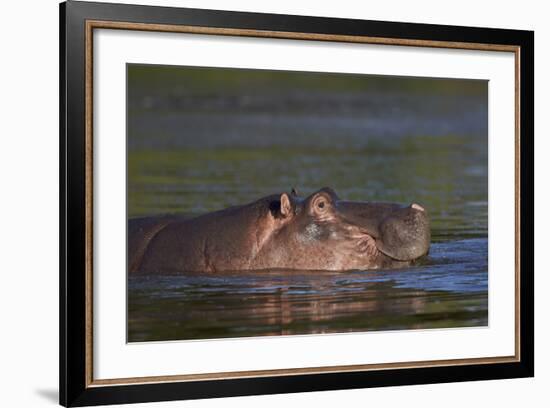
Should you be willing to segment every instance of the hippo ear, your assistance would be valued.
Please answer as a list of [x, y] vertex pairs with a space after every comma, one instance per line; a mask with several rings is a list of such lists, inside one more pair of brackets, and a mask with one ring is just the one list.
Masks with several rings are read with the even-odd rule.
[[285, 217], [287, 217], [291, 214], [292, 210], [292, 206], [290, 198], [286, 193], [283, 193], [280, 198], [280, 210], [281, 214]]

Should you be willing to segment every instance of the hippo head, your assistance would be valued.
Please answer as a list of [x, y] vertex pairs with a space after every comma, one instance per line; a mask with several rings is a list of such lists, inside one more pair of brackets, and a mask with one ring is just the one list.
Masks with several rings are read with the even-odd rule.
[[390, 267], [401, 265], [406, 265], [428, 253], [430, 242], [430, 231], [429, 220], [426, 210], [417, 203], [404, 206], [397, 204], [343, 201], [331, 188], [324, 188], [305, 198], [299, 197], [294, 190], [289, 194], [284, 193], [278, 197], [272, 210], [280, 222], [281, 241], [288, 245], [290, 239], [295, 249], [290, 254], [294, 264], [300, 263], [296, 258], [296, 252], [314, 258], [309, 264], [320, 269], [352, 269]]

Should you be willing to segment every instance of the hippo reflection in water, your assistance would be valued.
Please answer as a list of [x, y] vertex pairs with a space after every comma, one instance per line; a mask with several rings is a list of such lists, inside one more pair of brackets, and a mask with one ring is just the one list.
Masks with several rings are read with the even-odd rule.
[[414, 260], [427, 254], [430, 246], [430, 230], [427, 212], [418, 203], [405, 206], [388, 203], [355, 202], [341, 200], [331, 188], [324, 188], [305, 198], [300, 197], [294, 192], [271, 195], [245, 205], [232, 207], [193, 218], [178, 216], [166, 216], [132, 219], [128, 220], [128, 268], [130, 274], [175, 274], [185, 272], [204, 272], [277, 269], [338, 271], [360, 269], [392, 268], [410, 265]]

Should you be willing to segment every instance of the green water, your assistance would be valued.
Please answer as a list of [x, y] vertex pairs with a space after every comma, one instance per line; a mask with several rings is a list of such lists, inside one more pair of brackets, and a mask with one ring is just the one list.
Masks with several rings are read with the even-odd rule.
[[129, 66], [128, 77], [128, 217], [173, 213], [197, 215], [295, 188], [304, 196], [324, 186], [332, 187], [342, 199], [407, 203], [418, 202], [429, 210], [432, 224], [432, 247], [429, 258], [412, 268], [395, 271], [356, 271], [340, 273], [281, 271], [227, 273], [216, 276], [189, 275], [176, 277], [130, 278], [128, 285], [128, 341], [189, 339], [380, 330], [439, 328], [487, 325], [487, 82], [478, 81], [441, 80], [259, 71]]

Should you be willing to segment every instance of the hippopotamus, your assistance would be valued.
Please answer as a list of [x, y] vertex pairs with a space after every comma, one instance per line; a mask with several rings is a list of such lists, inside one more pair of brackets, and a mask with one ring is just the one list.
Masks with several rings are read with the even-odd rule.
[[273, 194], [247, 204], [236, 206], [194, 217], [177, 215], [157, 216], [132, 219], [128, 220], [128, 270], [130, 274], [179, 274], [187, 272], [215, 273], [225, 271], [281, 269], [290, 270], [321, 270], [340, 271], [403, 267], [407, 266], [428, 253], [430, 245], [430, 225], [427, 211], [417, 203], [402, 205], [391, 203], [358, 202], [341, 200], [331, 188], [325, 187], [303, 199], [293, 190], [289, 193]]

